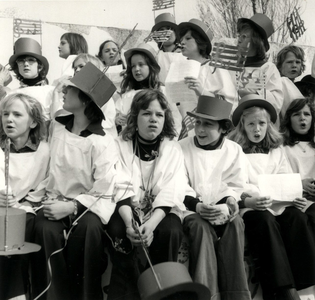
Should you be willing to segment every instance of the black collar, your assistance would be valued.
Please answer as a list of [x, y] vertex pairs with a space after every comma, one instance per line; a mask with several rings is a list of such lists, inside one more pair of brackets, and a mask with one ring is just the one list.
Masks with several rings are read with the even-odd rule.
[[194, 143], [197, 148], [201, 148], [201, 149], [209, 151], [219, 149], [221, 145], [224, 137], [224, 135], [221, 135], [221, 136], [218, 141], [215, 145], [209, 145], [211, 144], [205, 145], [200, 145], [196, 136], [194, 136]]
[[[101, 122], [93, 122], [95, 123], [90, 123], [87, 127], [87, 128], [82, 131], [81, 132], [79, 136], [86, 137], [87, 137], [92, 134], [96, 134], [98, 135], [105, 136], [105, 133], [101, 125]], [[72, 113], [71, 115], [61, 116], [55, 118], [56, 121], [64, 125], [67, 130], [71, 132], [73, 126], [74, 116]]]

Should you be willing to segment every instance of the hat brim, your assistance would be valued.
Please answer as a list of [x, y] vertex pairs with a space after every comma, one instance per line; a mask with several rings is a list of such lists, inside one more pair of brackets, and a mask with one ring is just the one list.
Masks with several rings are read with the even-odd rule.
[[178, 25], [178, 29], [179, 33], [182, 29], [189, 27], [193, 29], [202, 35], [202, 36], [206, 41], [208, 44], [206, 50], [208, 55], [209, 53], [210, 55], [212, 48], [212, 46], [211, 41], [209, 37], [204, 31], [201, 27], [193, 23], [187, 22], [183, 22]]
[[266, 52], [270, 49], [270, 45], [268, 41], [268, 37], [266, 35], [265, 31], [262, 27], [258, 25], [250, 19], [246, 18], [241, 18], [237, 20], [242, 22], [246, 22], [250, 23], [254, 28], [256, 28], [262, 37], [264, 41], [265, 49], [266, 47]]
[[269, 112], [271, 121], [273, 123], [275, 123], [277, 119], [277, 113], [275, 109], [272, 104], [270, 104], [267, 100], [263, 99], [252, 99], [254, 100], [243, 101], [245, 102], [239, 104], [233, 113], [232, 118], [233, 125], [236, 127], [238, 124], [244, 110], [251, 107], [260, 107], [264, 108]]
[[152, 27], [151, 32], [158, 31], [162, 27], [168, 27], [172, 28], [175, 32], [177, 35], [178, 31], [178, 25], [175, 23], [168, 21], [163, 21], [161, 22], [160, 22], [156, 24]]
[[158, 69], [160, 72], [160, 67], [156, 60], [156, 59], [152, 53], [149, 50], [141, 48], [133, 48], [128, 50], [124, 53], [125, 59], [126, 61], [128, 66], [130, 67], [130, 63], [129, 61], [130, 57], [135, 53], [133, 52], [140, 52], [144, 53], [148, 56], [149, 56], [151, 60], [155, 65]]
[[212, 120], [217, 121], [225, 120], [230, 122], [231, 124], [231, 120], [226, 118], [220, 118], [206, 114], [191, 112], [188, 111], [187, 114], [188, 115], [195, 118], [199, 117], [200, 118]]
[[43, 64], [47, 75], [49, 70], [49, 65], [48, 61], [44, 56], [36, 54], [32, 52], [20, 52], [22, 53], [12, 55], [9, 60], [9, 65], [10, 63], [11, 68], [14, 68], [16, 60], [18, 57], [26, 55], [32, 56], [39, 60]]
[[24, 242], [23, 246], [19, 247], [19, 248], [7, 251], [0, 251], [0, 256], [5, 256], [18, 255], [30, 253], [34, 252], [38, 252], [41, 248], [41, 246], [33, 243]]
[[295, 82], [295, 85], [298, 87], [306, 86], [307, 85], [311, 85], [315, 87], [315, 81], [314, 83], [305, 81], [298, 81], [300, 82]]

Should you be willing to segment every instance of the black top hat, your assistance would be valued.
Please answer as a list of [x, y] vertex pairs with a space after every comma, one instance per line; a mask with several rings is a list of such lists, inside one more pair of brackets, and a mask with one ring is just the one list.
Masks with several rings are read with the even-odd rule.
[[274, 107], [271, 103], [264, 99], [260, 96], [255, 94], [251, 94], [243, 97], [239, 102], [239, 104], [233, 113], [232, 118], [233, 125], [236, 127], [239, 122], [244, 110], [251, 107], [261, 107], [265, 109], [269, 112], [270, 116], [272, 122], [275, 123], [277, 119], [277, 113]]
[[15, 42], [14, 47], [14, 55], [10, 56], [9, 63], [12, 69], [14, 67], [16, 60], [19, 56], [26, 55], [32, 56], [39, 60], [43, 65], [45, 69], [47, 75], [49, 68], [49, 64], [47, 59], [42, 54], [41, 47], [39, 43], [35, 40], [30, 38], [20, 38]]
[[152, 28], [151, 32], [157, 31], [162, 27], [171, 27], [176, 33], [178, 29], [177, 27], [178, 27], [175, 21], [175, 16], [170, 13], [162, 13], [155, 18], [155, 24]]
[[209, 54], [210, 54], [212, 47], [211, 41], [213, 37], [213, 35], [210, 29], [205, 23], [198, 19], [192, 19], [187, 22], [183, 22], [178, 25], [178, 29], [179, 31], [184, 28], [189, 27], [198, 32], [204, 38], [207, 43], [208, 44], [206, 50], [208, 55]]
[[259, 33], [262, 37], [263, 38], [266, 51], [268, 51], [270, 47], [268, 40], [268, 39], [274, 32], [274, 30], [272, 22], [265, 14], [259, 13], [257, 13], [249, 19], [247, 18], [242, 18], [238, 19], [238, 22], [246, 22], [252, 25]]
[[112, 96], [116, 90], [115, 86], [109, 78], [94, 65], [89, 61], [80, 71], [81, 72], [76, 73], [74, 77], [69, 80], [65, 80], [64, 83], [67, 86], [73, 86], [77, 88], [86, 94], [98, 107], [102, 112], [101, 108]]
[[295, 83], [295, 84], [298, 88], [306, 85], [313, 85], [315, 89], [315, 78], [310, 75], [307, 75], [303, 77], [300, 81], [296, 82]]

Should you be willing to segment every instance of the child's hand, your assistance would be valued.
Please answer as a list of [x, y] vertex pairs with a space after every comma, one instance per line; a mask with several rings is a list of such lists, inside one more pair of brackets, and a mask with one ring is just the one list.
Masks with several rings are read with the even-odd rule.
[[216, 221], [221, 215], [221, 209], [215, 206], [216, 205], [212, 206], [202, 203], [198, 203], [196, 208], [196, 212], [199, 213], [202, 218], [207, 220], [211, 222]]
[[231, 215], [235, 215], [239, 213], [239, 207], [235, 199], [235, 198], [230, 196], [230, 197], [227, 198], [226, 203], [228, 205]]
[[305, 178], [307, 179], [303, 179], [302, 182], [303, 189], [309, 194], [312, 196], [315, 196], [315, 179], [313, 178]]
[[119, 113], [119, 114], [116, 115], [116, 117], [115, 121], [116, 125], [118, 125], [125, 126], [127, 121], [127, 116]]
[[126, 235], [127, 237], [134, 246], [140, 246], [141, 244], [141, 242], [138, 234], [134, 229], [133, 227], [127, 227], [126, 230]]
[[70, 215], [74, 212], [74, 203], [70, 201], [69, 202], [54, 200], [47, 200], [43, 202], [43, 210], [44, 216], [50, 220], [59, 220]]
[[271, 197], [249, 197], [245, 199], [245, 206], [249, 208], [251, 208], [255, 210], [260, 210], [262, 211], [267, 209], [268, 208], [272, 205], [272, 200], [269, 198]]
[[[6, 189], [2, 189], [4, 190], [0, 190], [0, 207], [6, 207], [7, 202]], [[11, 207], [16, 203], [16, 199], [15, 196], [10, 187], [8, 189], [8, 206]]]
[[192, 77], [185, 77], [185, 83], [188, 87], [190, 89], [194, 90], [197, 96], [200, 96], [202, 93], [203, 89], [201, 84], [198, 78]]
[[295, 208], [296, 207], [298, 209], [302, 210], [306, 205], [307, 204], [307, 200], [304, 198], [295, 198], [293, 202]]

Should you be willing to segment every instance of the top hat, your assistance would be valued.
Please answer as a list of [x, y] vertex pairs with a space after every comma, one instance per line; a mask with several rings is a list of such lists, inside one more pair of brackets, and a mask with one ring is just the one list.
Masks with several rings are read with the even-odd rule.
[[198, 19], [192, 19], [187, 22], [183, 22], [178, 25], [178, 29], [179, 31], [186, 27], [189, 27], [196, 31], [206, 40], [207, 44], [208, 44], [206, 50], [208, 55], [209, 54], [210, 54], [212, 47], [211, 41], [213, 37], [213, 35], [210, 29], [205, 23]]
[[69, 80], [65, 80], [64, 83], [67, 86], [73, 86], [80, 90], [88, 96], [98, 107], [102, 112], [101, 108], [112, 96], [116, 90], [115, 86], [109, 78], [94, 65], [89, 61], [78, 73], [76, 73], [74, 77]]
[[6, 207], [0, 207], [0, 256], [7, 256], [12, 255], [25, 254], [39, 251], [41, 247], [37, 244], [29, 243], [24, 241], [25, 237], [26, 215], [25, 210], [9, 207], [6, 212]]
[[300, 81], [296, 82], [295, 83], [295, 84], [298, 88], [306, 85], [313, 85], [315, 89], [315, 78], [310, 75], [307, 75], [303, 77]]
[[254, 27], [259, 33], [262, 37], [264, 41], [264, 44], [266, 48], [266, 51], [268, 51], [270, 47], [268, 40], [268, 39], [274, 32], [274, 28], [271, 20], [264, 14], [261, 13], [257, 13], [249, 19], [247, 18], [242, 18], [238, 19], [238, 22], [246, 22], [254, 26]]
[[160, 71], [160, 67], [156, 60], [156, 56], [157, 54], [155, 50], [147, 43], [140, 43], [136, 48], [132, 48], [128, 50], [124, 53], [125, 59], [127, 63], [127, 64], [130, 68], [130, 59], [132, 55], [136, 52], [140, 52], [144, 53], [148, 56], [149, 56], [152, 61]]
[[155, 24], [152, 28], [151, 32], [157, 31], [162, 27], [171, 27], [176, 33], [177, 31], [177, 27], [178, 27], [175, 21], [175, 17], [170, 13], [162, 13], [155, 18]]
[[236, 126], [239, 122], [242, 114], [245, 109], [252, 107], [261, 107], [265, 109], [269, 112], [270, 116], [272, 122], [275, 123], [277, 119], [277, 113], [274, 107], [271, 103], [264, 99], [260, 96], [255, 94], [249, 94], [251, 95], [247, 95], [240, 99], [239, 104], [233, 113], [232, 118], [233, 125]]
[[232, 108], [232, 104], [224, 100], [222, 100], [216, 97], [202, 95], [200, 96], [199, 97], [196, 112], [187, 112], [188, 115], [194, 117], [198, 117], [217, 121], [222, 120], [226, 120], [230, 122], [231, 122], [230, 117], [231, 110]]
[[158, 300], [173, 296], [173, 299], [191, 299], [206, 300], [210, 299], [210, 292], [208, 288], [202, 284], [193, 282], [188, 272], [187, 267], [183, 264], [175, 262], [163, 262], [165, 263], [160, 263], [153, 266], [155, 274], [157, 275], [160, 285], [159, 286], [151, 268], [148, 269], [141, 274], [138, 281], [138, 287], [140, 294], [142, 300]]
[[49, 68], [49, 64], [47, 60], [42, 54], [41, 47], [39, 43], [35, 40], [30, 38], [20, 38], [15, 42], [14, 47], [14, 54], [10, 57], [9, 62], [11, 68], [15, 68], [14, 67], [16, 60], [19, 56], [26, 55], [32, 56], [39, 60], [43, 65], [45, 69], [47, 75]]

